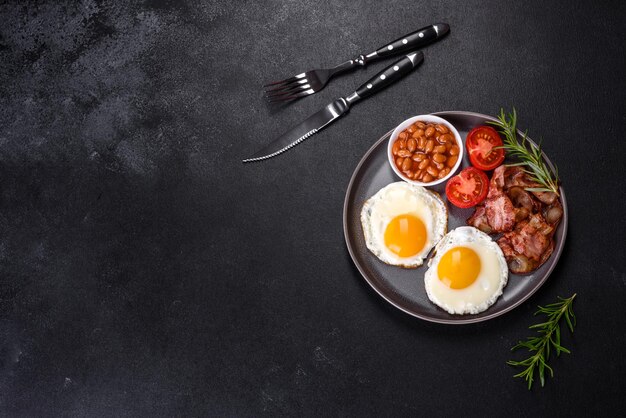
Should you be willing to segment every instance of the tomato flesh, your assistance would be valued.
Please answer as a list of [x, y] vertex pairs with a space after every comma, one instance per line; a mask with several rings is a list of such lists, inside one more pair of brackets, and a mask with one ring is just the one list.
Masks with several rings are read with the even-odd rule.
[[466, 141], [466, 147], [468, 151], [470, 161], [473, 166], [481, 170], [486, 171], [492, 170], [501, 165], [505, 157], [505, 153], [503, 148], [497, 148], [503, 145], [502, 139], [494, 128], [487, 126], [478, 126], [468, 133]]
[[485, 199], [489, 188], [489, 180], [486, 174], [474, 167], [467, 167], [458, 174], [450, 179], [446, 185], [446, 196], [451, 203], [460, 208], [469, 208], [476, 205]]

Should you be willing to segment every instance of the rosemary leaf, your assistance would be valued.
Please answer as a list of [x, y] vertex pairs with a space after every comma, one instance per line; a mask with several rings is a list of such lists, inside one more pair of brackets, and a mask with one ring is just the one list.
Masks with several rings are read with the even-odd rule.
[[511, 350], [513, 351], [521, 348], [525, 348], [534, 353], [529, 357], [521, 361], [511, 360], [507, 361], [507, 364], [514, 367], [522, 367], [525, 369], [513, 376], [523, 378], [528, 382], [528, 389], [530, 390], [534, 381], [534, 370], [537, 369], [541, 386], [545, 386], [545, 372], [547, 368], [549, 376], [553, 377], [553, 369], [547, 364], [552, 350], [558, 358], [561, 352], [571, 354], [570, 350], [561, 345], [561, 332], [559, 322], [564, 317], [569, 329], [572, 333], [575, 323], [575, 316], [573, 312], [572, 306], [576, 293], [569, 298], [563, 298], [559, 297], [559, 302], [554, 303], [544, 306], [539, 306], [534, 315], [541, 314], [546, 315], [548, 320], [544, 322], [532, 325], [528, 328], [536, 330], [539, 335], [537, 336], [528, 337], [525, 341], [519, 341]]
[[549, 192], [553, 190], [546, 188], [545, 188], [526, 188], [525, 190], [533, 192]]
[[537, 146], [527, 141], [527, 130], [522, 136], [521, 143], [517, 138], [517, 114], [515, 109], [507, 115], [502, 108], [496, 122], [488, 122], [498, 127], [504, 137], [502, 147], [510, 156], [521, 161], [511, 164], [507, 164], [507, 166], [524, 166], [529, 168], [527, 171], [533, 181], [543, 187], [537, 188], [529, 188], [526, 190], [535, 191], [545, 191], [552, 192], [558, 195], [558, 171], [555, 166], [554, 172], [549, 169], [543, 159], [540, 140]]

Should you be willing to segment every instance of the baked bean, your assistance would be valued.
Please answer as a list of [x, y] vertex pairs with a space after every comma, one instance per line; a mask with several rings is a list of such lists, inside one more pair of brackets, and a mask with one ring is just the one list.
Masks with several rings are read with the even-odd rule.
[[410, 169], [412, 165], [412, 161], [411, 158], [407, 157], [405, 158], [404, 159], [402, 165], [402, 170], [405, 171], [409, 170]]
[[453, 138], [451, 134], [445, 133], [447, 134], [441, 134], [439, 138], [440, 142], [445, 143], [452, 142]]
[[424, 148], [424, 152], [428, 154], [429, 153], [431, 153], [434, 147], [434, 141], [430, 139], [429, 140], [428, 139]]
[[412, 154], [414, 155], [411, 157], [414, 161], [419, 162], [423, 161], [426, 157], [426, 154], [421, 153], [417, 152], [419, 153]]
[[440, 163], [441, 163], [445, 162], [447, 158], [446, 157], [445, 155], [439, 153], [435, 153], [432, 157], [433, 161]]
[[399, 141], [395, 141], [392, 147], [392, 154], [396, 156], [397, 156], [398, 151], [400, 150], [400, 146]]
[[435, 128], [438, 132], [443, 133], [445, 133], [444, 134], [449, 132], [449, 130], [446, 126], [441, 124], [437, 124]]
[[407, 147], [408, 151], [413, 152], [414, 152], [417, 147], [417, 141], [413, 138], [411, 138], [407, 140]]
[[430, 183], [436, 179], [441, 179], [448, 175], [459, 159], [460, 148], [449, 128], [442, 124], [426, 123], [419, 121], [408, 127], [398, 135], [398, 138], [392, 147], [392, 153], [396, 167], [406, 179], [418, 181], [425, 183]]

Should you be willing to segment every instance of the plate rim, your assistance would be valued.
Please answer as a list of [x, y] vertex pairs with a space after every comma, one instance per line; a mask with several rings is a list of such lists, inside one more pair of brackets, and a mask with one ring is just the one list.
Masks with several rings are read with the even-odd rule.
[[[482, 322], [495, 318], [513, 310], [531, 297], [547, 280], [558, 263], [564, 247], [567, 236], [568, 224], [568, 209], [564, 189], [559, 185], [560, 196], [563, 209], [562, 223], [563, 227], [563, 236], [553, 255], [556, 258], [543, 277], [526, 293], [518, 300], [508, 307], [499, 311], [476, 318], [440, 319], [414, 312], [401, 306], [387, 296], [370, 280], [356, 260], [355, 251], [348, 238], [348, 207], [350, 203], [349, 197], [353, 189], [355, 180], [361, 168], [372, 152], [392, 134], [393, 128], [377, 140], [364, 154], [355, 168], [346, 189], [343, 208], [343, 230], [345, 242], [352, 261], [365, 281], [369, 284], [372, 289], [387, 302], [404, 313], [423, 320], [434, 323], [459, 325]], [[493, 121], [497, 121], [496, 117], [475, 112], [454, 110], [434, 112], [429, 114], [442, 117], [456, 115], [477, 117]], [[555, 170], [552, 161], [542, 152], [551, 170]], [[517, 129], [519, 136], [524, 134], [521, 130]], [[527, 138], [532, 144], [537, 145], [532, 139]]]

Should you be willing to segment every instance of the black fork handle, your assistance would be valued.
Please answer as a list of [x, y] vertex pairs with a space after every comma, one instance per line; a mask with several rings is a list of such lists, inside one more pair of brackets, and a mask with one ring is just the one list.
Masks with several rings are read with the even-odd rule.
[[390, 85], [396, 82], [411, 72], [423, 62], [424, 56], [422, 52], [418, 51], [402, 58], [377, 74], [358, 88], [349, 96], [344, 99], [351, 105], [374, 94], [381, 91]]
[[427, 26], [404, 36], [366, 55], [360, 55], [356, 58], [342, 63], [331, 69], [331, 77], [337, 74], [359, 67], [367, 66], [369, 62], [404, 54], [409, 51], [415, 50], [440, 39], [447, 35], [451, 29], [447, 23], [438, 23], [436, 24]]
[[449, 25], [444, 23], [436, 23], [438, 24], [428, 26], [406, 35], [378, 49], [373, 53], [366, 56], [371, 60], [378, 58], [385, 58], [398, 55], [422, 47], [443, 37], [449, 32]]

